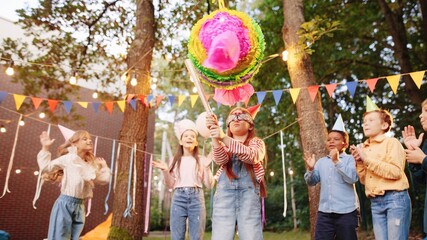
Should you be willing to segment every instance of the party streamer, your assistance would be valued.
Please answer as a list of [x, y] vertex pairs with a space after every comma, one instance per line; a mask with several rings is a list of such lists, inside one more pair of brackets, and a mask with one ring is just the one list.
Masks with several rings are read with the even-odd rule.
[[14, 140], [12, 151], [10, 159], [8, 166], [6, 178], [3, 192], [2, 196], [0, 198], [2, 198], [6, 193], [6, 192], [10, 193], [9, 189], [8, 188], [8, 184], [13, 164], [16, 147], [18, 136], [20, 126], [19, 124], [23, 117], [22, 114], [21, 114], [18, 120], [17, 127]]

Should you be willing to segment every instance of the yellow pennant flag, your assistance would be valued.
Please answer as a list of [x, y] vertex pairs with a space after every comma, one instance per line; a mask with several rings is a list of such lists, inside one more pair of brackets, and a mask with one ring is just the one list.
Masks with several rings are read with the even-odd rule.
[[124, 112], [125, 106], [125, 100], [119, 100], [121, 101], [117, 101], [117, 104], [122, 112]]
[[414, 72], [410, 73], [410, 75], [414, 82], [417, 86], [420, 89], [422, 81], [422, 80], [424, 76], [425, 71], [416, 71], [418, 72]]
[[300, 90], [300, 88], [293, 88], [289, 89], [294, 105], [298, 97]]
[[198, 95], [190, 95], [191, 105], [192, 109], [194, 106], [194, 105], [196, 102], [198, 98]]
[[18, 110], [19, 110], [22, 104], [26, 97], [27, 96], [23, 95], [13, 94], [15, 102], [16, 108]]
[[185, 99], [187, 97], [184, 95], [179, 95], [178, 98], [178, 106], [182, 106], [181, 105]]
[[400, 75], [387, 76], [386, 78], [391, 87], [394, 94], [396, 94], [399, 82], [401, 75], [399, 74]]
[[78, 104], [84, 108], [87, 108], [88, 104], [88, 102], [77, 102]]

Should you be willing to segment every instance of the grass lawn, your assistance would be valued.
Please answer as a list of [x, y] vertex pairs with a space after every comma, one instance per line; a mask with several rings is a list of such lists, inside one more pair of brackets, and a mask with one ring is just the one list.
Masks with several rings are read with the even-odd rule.
[[[310, 233], [297, 230], [298, 231], [292, 231], [279, 233], [271, 232], [264, 232], [263, 235], [265, 240], [276, 240], [291, 239], [306, 240], [310, 240]], [[150, 232], [150, 234], [148, 237], [144, 237], [144, 239], [152, 240], [169, 239], [170, 239], [170, 235], [163, 233], [165, 232]], [[211, 238], [211, 232], [206, 232], [204, 238], [206, 240], [210, 240]], [[236, 235], [235, 240], [239, 239]]]

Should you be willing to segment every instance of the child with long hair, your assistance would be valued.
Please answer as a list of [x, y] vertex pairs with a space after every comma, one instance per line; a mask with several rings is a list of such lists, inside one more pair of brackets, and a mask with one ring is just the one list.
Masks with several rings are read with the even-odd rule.
[[228, 130], [226, 136], [222, 131], [214, 114], [207, 115], [206, 124], [211, 133], [214, 161], [220, 168], [217, 175], [218, 181], [214, 198], [212, 221], [212, 240], [233, 240], [236, 230], [238, 230], [239, 239], [252, 240], [258, 240], [263, 239], [262, 229], [261, 204], [261, 197], [266, 197], [266, 191], [264, 183], [264, 178], [265, 172], [262, 164], [266, 154], [265, 144], [263, 140], [257, 137], [255, 131], [253, 116], [246, 108], [237, 107], [231, 110], [227, 118], [226, 122]]
[[110, 176], [110, 170], [103, 158], [96, 157], [93, 153], [93, 145], [90, 134], [87, 131], [81, 130], [74, 132], [74, 135], [58, 148], [59, 157], [51, 161], [51, 154], [48, 150], [55, 140], [50, 138], [47, 132], [43, 132], [40, 136], [40, 140], [42, 147], [41, 151], [37, 154], [37, 160], [43, 179], [48, 181], [61, 182], [61, 194], [55, 202], [50, 217], [48, 236], [48, 240], [69, 239], [78, 240], [83, 229], [85, 221], [85, 211], [84, 200], [92, 197], [95, 183], [100, 184], [105, 184], [109, 182]]
[[209, 168], [211, 160], [199, 154], [198, 142], [197, 140], [198, 132], [194, 123], [186, 118], [175, 125], [175, 133], [179, 141], [179, 146], [176, 153], [173, 158], [169, 167], [164, 161], [153, 161], [153, 166], [162, 170], [164, 176], [166, 187], [174, 189], [170, 211], [170, 227], [172, 240], [184, 240], [188, 221], [188, 226], [190, 239], [195, 240], [199, 240], [203, 239], [205, 229], [206, 217], [206, 210], [205, 205], [204, 192], [202, 188], [202, 184], [211, 189], [212, 174]]

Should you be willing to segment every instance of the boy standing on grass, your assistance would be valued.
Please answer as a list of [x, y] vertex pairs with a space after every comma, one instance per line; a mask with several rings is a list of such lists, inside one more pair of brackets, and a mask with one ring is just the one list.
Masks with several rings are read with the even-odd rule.
[[311, 156], [305, 156], [307, 171], [304, 175], [305, 180], [308, 185], [313, 186], [320, 182], [321, 184], [320, 201], [317, 216], [315, 235], [315, 239], [321, 239], [356, 240], [357, 236], [356, 230], [358, 225], [357, 210], [358, 205], [357, 196], [354, 190], [354, 183], [358, 181], [354, 159], [352, 156], [345, 153], [345, 149], [349, 146], [349, 136], [345, 130], [341, 115], [340, 114], [332, 130], [329, 132], [326, 145], [330, 155], [320, 158], [316, 163], [314, 154]]
[[408, 180], [404, 172], [406, 160], [406, 155], [401, 143], [395, 138], [384, 135], [391, 129], [393, 121], [391, 114], [387, 111], [378, 108], [368, 97], [367, 111], [364, 115], [363, 124], [364, 135], [368, 138], [365, 142], [357, 147], [352, 145], [350, 149], [355, 160], [357, 172], [361, 183], [365, 185], [365, 194], [371, 201], [371, 206], [373, 226], [375, 239], [388, 240], [399, 240], [408, 239], [411, 216], [411, 201], [407, 190], [409, 186]]

